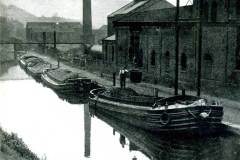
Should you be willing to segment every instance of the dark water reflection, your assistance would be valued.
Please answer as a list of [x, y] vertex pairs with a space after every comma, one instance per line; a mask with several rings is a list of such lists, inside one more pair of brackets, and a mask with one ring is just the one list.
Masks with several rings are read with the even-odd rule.
[[[95, 116], [106, 123], [113, 128], [113, 136], [116, 132], [120, 134], [119, 141], [119, 145], [127, 147], [130, 153], [132, 151], [137, 151], [141, 152], [146, 155], [149, 159], [154, 160], [227, 160], [229, 159], [234, 160], [238, 160], [240, 157], [240, 137], [234, 134], [227, 131], [222, 132], [215, 135], [207, 136], [188, 136], [180, 135], [182, 136], [174, 135], [167, 135], [161, 136], [160, 134], [152, 133], [130, 125], [115, 119], [108, 115], [108, 116], [100, 111], [90, 107], [91, 115]], [[125, 145], [128, 140], [127, 146]]]

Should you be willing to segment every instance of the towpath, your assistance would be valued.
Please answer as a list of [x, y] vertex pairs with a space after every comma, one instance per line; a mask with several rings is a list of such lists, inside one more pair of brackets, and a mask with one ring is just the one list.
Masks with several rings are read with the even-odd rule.
[[[216, 101], [221, 103], [224, 107], [224, 120], [228, 123], [240, 124], [240, 101], [237, 101], [224, 98], [211, 96], [203, 93], [201, 96], [209, 100], [210, 101]], [[132, 83], [128, 80], [127, 81], [127, 87], [133, 88], [135, 90], [139, 93], [149, 95], [155, 95], [157, 89], [159, 97], [163, 97], [170, 96], [174, 94], [174, 89], [170, 88], [164, 86], [141, 82], [136, 84]], [[102, 75], [100, 73], [96, 72], [90, 72], [86, 70], [79, 68], [73, 67], [67, 64], [61, 62], [60, 67], [63, 68], [68, 69], [81, 74], [96, 81], [100, 84], [106, 87], [111, 87], [113, 84], [112, 80], [112, 76], [111, 74], [107, 75], [106, 74]], [[48, 56], [39, 54], [35, 52], [31, 52], [31, 54], [33, 54], [44, 59], [45, 60], [53, 64], [57, 64], [57, 62], [55, 59]], [[192, 95], [196, 95], [196, 92], [191, 92], [189, 91], [185, 93]], [[117, 76], [116, 85], [119, 86], [119, 82], [118, 75], [115, 76]]]

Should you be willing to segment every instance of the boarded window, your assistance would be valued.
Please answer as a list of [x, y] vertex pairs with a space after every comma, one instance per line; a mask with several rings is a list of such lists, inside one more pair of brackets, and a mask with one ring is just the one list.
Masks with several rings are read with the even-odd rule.
[[156, 54], [155, 50], [152, 50], [151, 55], [151, 65], [154, 66], [155, 66], [155, 62]]
[[186, 70], [187, 68], [187, 57], [185, 53], [182, 53], [181, 58], [181, 68], [182, 70]]
[[214, 1], [212, 2], [211, 11], [211, 20], [214, 22], [216, 22], [217, 18], [217, 8], [218, 6], [216, 1]]

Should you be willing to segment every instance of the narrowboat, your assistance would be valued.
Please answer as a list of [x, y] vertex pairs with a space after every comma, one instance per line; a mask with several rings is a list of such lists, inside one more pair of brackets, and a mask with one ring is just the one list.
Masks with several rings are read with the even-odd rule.
[[24, 55], [19, 58], [19, 63], [20, 67], [24, 69], [24, 71], [30, 62], [33, 63], [31, 65], [41, 62], [42, 62], [44, 61], [40, 58], [32, 55]]
[[82, 76], [78, 73], [76, 73], [66, 69], [54, 68], [56, 69], [53, 69], [45, 70], [41, 76], [41, 81], [42, 79], [43, 84], [52, 89], [57, 93], [59, 94], [68, 95], [75, 95], [79, 94], [88, 93], [92, 89], [97, 88], [97, 83], [88, 78]]
[[27, 73], [35, 79], [35, 80], [40, 81], [41, 79], [41, 75], [44, 71], [52, 68], [52, 64], [51, 64], [47, 62], [40, 62], [42, 63], [37, 63], [33, 65], [33, 64], [31, 65], [29, 64], [26, 69]]
[[156, 98], [154, 97], [141, 95], [129, 88], [124, 89], [118, 88], [105, 89], [104, 87], [99, 89], [95, 89], [90, 92], [89, 102], [90, 106], [94, 106], [96, 110], [102, 110], [118, 119], [135, 126], [148, 130], [158, 132], [179, 132], [205, 130], [214, 130], [223, 125], [221, 123], [223, 116], [223, 107], [218, 103], [214, 103], [210, 104], [204, 99], [198, 97], [185, 95], [175, 96], [170, 97], [166, 98]]

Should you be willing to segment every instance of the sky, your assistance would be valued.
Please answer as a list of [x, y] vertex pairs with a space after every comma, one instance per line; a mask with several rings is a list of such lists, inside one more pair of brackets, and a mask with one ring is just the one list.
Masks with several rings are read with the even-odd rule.
[[[37, 16], [47, 16], [47, 17], [55, 15], [62, 17], [74, 19], [81, 21], [82, 17], [82, 0], [0, 0], [3, 3], [8, 5], [12, 4], [29, 12]], [[103, 25], [107, 23], [107, 15], [108, 15], [133, 0], [92, 0], [92, 14], [93, 26], [94, 28], [98, 28]], [[188, 0], [180, 0], [181, 4], [184, 5], [186, 4]], [[171, 4], [176, 4], [176, 0], [168, 0]]]

